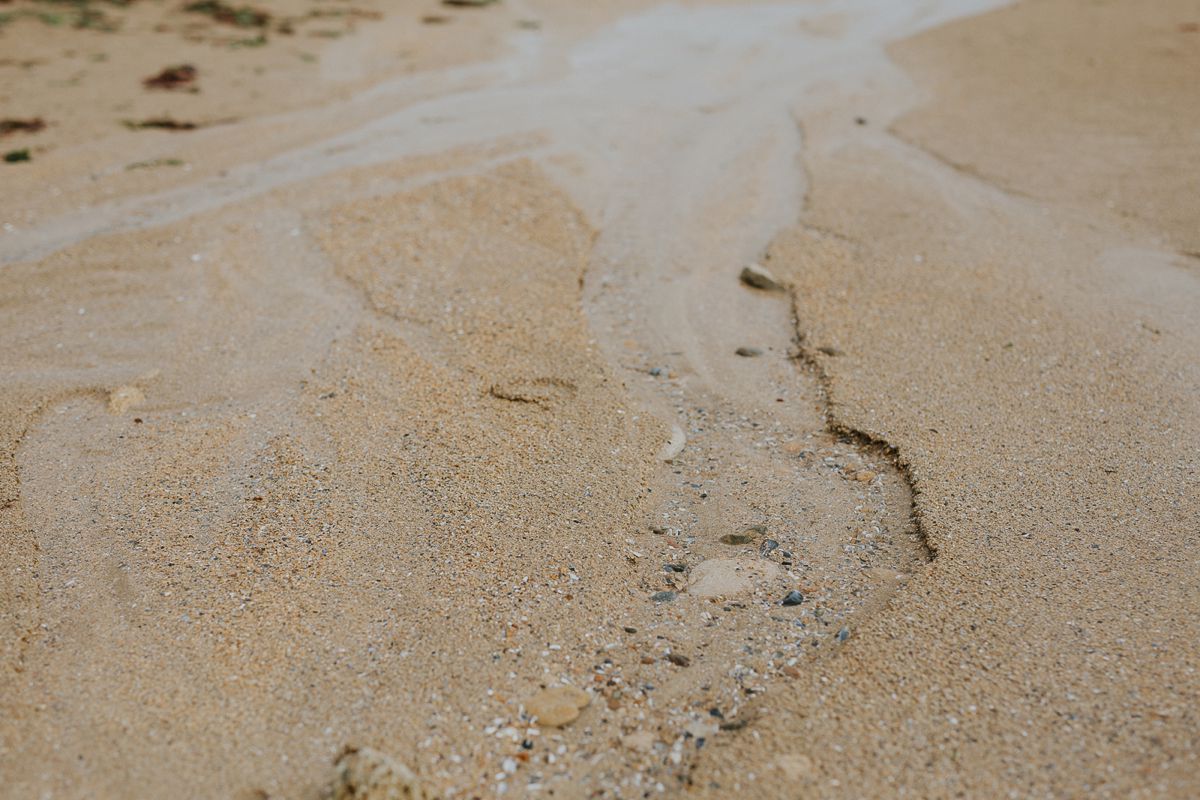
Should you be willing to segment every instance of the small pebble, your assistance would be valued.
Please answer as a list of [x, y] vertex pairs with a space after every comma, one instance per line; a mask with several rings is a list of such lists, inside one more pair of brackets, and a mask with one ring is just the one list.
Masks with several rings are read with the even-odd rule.
[[803, 602], [804, 598], [802, 593], [796, 590], [790, 590], [780, 603], [784, 606], [795, 606], [800, 604]]
[[764, 540], [760, 546], [760, 554], [766, 556], [779, 547], [779, 543], [775, 540], [771, 539]]
[[837, 638], [839, 642], [845, 642], [849, 638], [850, 632], [849, 627], [842, 627], [837, 634]]
[[661, 591], [655, 593], [651, 596], [651, 600], [656, 603], [664, 603], [673, 601], [678, 595], [672, 591]]
[[745, 284], [754, 288], [771, 291], [783, 289], [782, 284], [767, 270], [758, 264], [752, 263], [744, 267], [740, 274], [740, 280]]
[[671, 572], [682, 573], [686, 571], [686, 564], [669, 563], [664, 565], [664, 570]]
[[690, 666], [690, 658], [685, 655], [673, 652], [666, 656], [668, 661], [677, 666], [684, 667]]
[[527, 714], [541, 727], [561, 727], [575, 720], [590, 701], [590, 697], [585, 691], [573, 686], [565, 685], [546, 689], [525, 701], [524, 706]]
[[761, 356], [763, 352], [760, 348], [743, 346], [737, 348], [735, 352], [736, 355], [749, 358]]

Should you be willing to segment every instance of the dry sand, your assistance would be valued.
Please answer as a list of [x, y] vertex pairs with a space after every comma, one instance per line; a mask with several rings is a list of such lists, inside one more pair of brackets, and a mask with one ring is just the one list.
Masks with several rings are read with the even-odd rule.
[[[2, 149], [31, 146], [32, 163], [0, 164], [0, 531], [0, 794], [13, 797], [381, 797], [404, 786], [426, 796], [1192, 797], [1200, 793], [1199, 548], [1200, 340], [1198, 56], [1200, 9], [1194, 2], [1109, 3], [1051, 0], [988, 11], [984, 2], [739, 4], [505, 3], [481, 8], [278, 1], [271, 13], [307, 21], [257, 47], [168, 6], [102, 7], [124, 21], [119, 32], [58, 29], [26, 16], [0, 29], [0, 116], [46, 117], [46, 131], [5, 135]], [[141, 79], [179, 60], [199, 66], [199, 94], [142, 90]], [[125, 131], [119, 119], [162, 113], [223, 123], [186, 132]], [[738, 283], [748, 262], [761, 262], [785, 287], [775, 292]]]

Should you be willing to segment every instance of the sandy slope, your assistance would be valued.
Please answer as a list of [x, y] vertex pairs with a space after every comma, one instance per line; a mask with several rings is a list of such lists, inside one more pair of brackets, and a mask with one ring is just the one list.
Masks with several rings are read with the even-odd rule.
[[[836, 345], [846, 356], [819, 359], [828, 377], [836, 420], [894, 444], [913, 470], [921, 517], [938, 557], [839, 657], [763, 708], [762, 740], [734, 740], [711, 765], [714, 780], [737, 780], [746, 760], [765, 750], [786, 752], [768, 779], [777, 796], [793, 796], [799, 779], [813, 796], [1045, 796], [1190, 797], [1200, 791], [1197, 653], [1197, 471], [1200, 296], [1193, 259], [1163, 246], [1189, 247], [1200, 213], [1195, 186], [1195, 131], [1178, 123], [1197, 108], [1195, 86], [1185, 78], [1197, 51], [1194, 3], [1160, 3], [1151, 17], [1137, 4], [1087, 5], [1062, 2], [1024, 5], [947, 26], [897, 47], [902, 65], [914, 61], [939, 94], [899, 120], [900, 131], [967, 169], [954, 169], [882, 131], [860, 132], [840, 113], [811, 118], [805, 160], [813, 185], [801, 227], [775, 240], [771, 264], [794, 280], [797, 315], [806, 346]], [[891, 119], [887, 88], [857, 106], [873, 123]]]
[[[197, 168], [183, 175], [123, 170], [126, 161], [160, 156], [164, 134], [52, 139], [5, 196], [0, 282], [3, 577], [0, 765], [5, 795], [316, 797], [343, 746], [371, 746], [412, 767], [430, 792], [461, 796], [659, 796], [1191, 796], [1197, 792], [1196, 602], [1197, 274], [1192, 264], [1194, 134], [1195, 4], [1028, 4], [936, 27], [983, 4], [839, 3], [648, 8], [629, 2], [572, 10], [534, 3], [471, 11], [460, 40], [390, 58], [383, 33], [331, 45], [361, 70], [241, 121], [175, 137]], [[590, 705], [562, 730], [529, 722], [535, 694], [558, 683], [588, 688]], [[757, 257], [791, 288], [765, 293], [737, 284], [739, 266]], [[519, 18], [543, 22], [509, 34], [499, 61], [482, 60]], [[661, 452], [675, 427], [687, 444], [666, 463]], [[378, 24], [423, 41], [398, 14]]]

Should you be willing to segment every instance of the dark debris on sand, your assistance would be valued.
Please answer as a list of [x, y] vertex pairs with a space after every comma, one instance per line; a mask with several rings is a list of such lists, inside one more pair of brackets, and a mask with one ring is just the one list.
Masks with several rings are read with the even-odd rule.
[[197, 68], [190, 64], [182, 64], [164, 68], [160, 73], [144, 79], [143, 84], [147, 89], [181, 90], [197, 91], [195, 84], [198, 74]]

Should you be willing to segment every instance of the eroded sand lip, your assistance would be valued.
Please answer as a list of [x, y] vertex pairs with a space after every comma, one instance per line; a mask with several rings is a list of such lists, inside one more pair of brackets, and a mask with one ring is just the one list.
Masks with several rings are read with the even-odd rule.
[[125, 413], [129, 409], [140, 405], [145, 402], [145, 397], [143, 392], [135, 386], [122, 386], [110, 392], [108, 400], [108, 409], [111, 414], [118, 415]]

